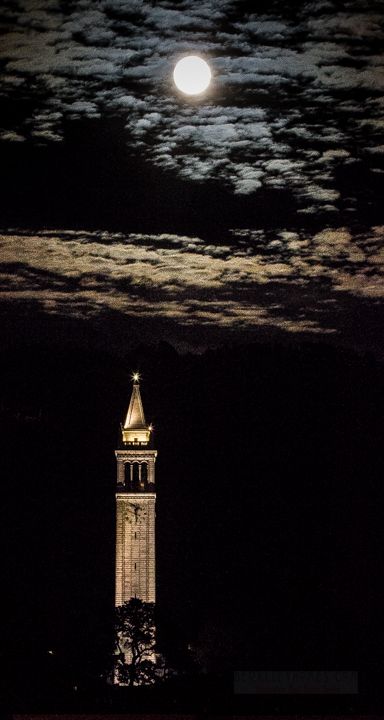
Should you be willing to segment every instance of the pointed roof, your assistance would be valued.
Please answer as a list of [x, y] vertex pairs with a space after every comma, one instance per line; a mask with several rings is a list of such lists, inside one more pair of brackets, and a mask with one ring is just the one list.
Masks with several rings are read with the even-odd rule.
[[124, 430], [131, 429], [147, 429], [142, 402], [140, 393], [139, 380], [139, 376], [137, 372], [133, 376], [134, 382], [129, 406], [124, 426]]

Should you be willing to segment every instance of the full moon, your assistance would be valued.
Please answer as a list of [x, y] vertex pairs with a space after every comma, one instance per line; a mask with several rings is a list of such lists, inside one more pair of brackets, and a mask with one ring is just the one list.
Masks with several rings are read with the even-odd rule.
[[182, 92], [188, 95], [196, 95], [205, 91], [209, 86], [211, 79], [211, 71], [207, 62], [198, 56], [191, 55], [183, 58], [176, 64], [173, 74], [174, 81], [178, 89]]

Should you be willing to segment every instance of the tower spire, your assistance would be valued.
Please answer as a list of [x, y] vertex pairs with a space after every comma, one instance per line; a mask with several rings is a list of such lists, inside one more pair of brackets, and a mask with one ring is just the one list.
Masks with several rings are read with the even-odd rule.
[[143, 406], [141, 398], [139, 381], [141, 376], [136, 372], [132, 374], [133, 385], [131, 397], [124, 425], [122, 429], [122, 439], [124, 444], [135, 444], [144, 445], [148, 444], [150, 438], [151, 426], [146, 424]]

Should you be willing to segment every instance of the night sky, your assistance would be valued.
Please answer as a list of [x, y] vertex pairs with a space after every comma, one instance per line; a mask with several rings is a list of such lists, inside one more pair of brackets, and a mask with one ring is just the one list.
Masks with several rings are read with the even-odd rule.
[[[382, 304], [383, 86], [383, 3], [370, 0], [343, 2], [269, 2], [255, 6], [246, 2], [142, 2], [111, 0], [69, 2], [3, 2], [0, 19], [5, 33], [0, 50], [3, 67], [1, 91], [3, 193], [2, 198], [2, 262], [3, 302], [13, 315], [40, 313], [68, 318], [85, 318], [106, 325], [111, 314], [141, 338], [169, 340], [182, 349], [199, 349], [222, 342], [275, 335], [311, 337], [381, 353]], [[198, 53], [210, 62], [214, 80], [205, 95], [189, 98], [176, 90], [172, 80], [174, 63], [187, 52]]]
[[[185, 666], [188, 646], [209, 673], [246, 668], [383, 668], [382, 491], [378, 469], [382, 453], [383, 372], [384, 17], [382, 0], [272, 0], [253, 3], [240, 0], [141, 0], [5, 0], [0, 10], [1, 29], [0, 140], [3, 185], [0, 197], [1, 349], [2, 386], [0, 416], [4, 444], [6, 537], [12, 543], [4, 571], [15, 594], [13, 622], [5, 644], [14, 694], [33, 698], [61, 675], [66, 689], [103, 665], [113, 614], [114, 488], [117, 429], [128, 407], [133, 369], [143, 372], [142, 394], [148, 422], [154, 421], [158, 461], [158, 602], [160, 640], [173, 663]], [[204, 95], [182, 96], [171, 80], [176, 61], [189, 52], [205, 57], [212, 70], [212, 83]], [[54, 648], [63, 672], [49, 668], [48, 648]], [[25, 659], [35, 672], [25, 680]]]

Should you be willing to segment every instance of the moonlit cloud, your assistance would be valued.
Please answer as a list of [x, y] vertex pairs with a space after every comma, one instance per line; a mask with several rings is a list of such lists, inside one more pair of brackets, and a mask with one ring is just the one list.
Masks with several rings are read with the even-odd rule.
[[[153, 233], [62, 230], [4, 232], [1, 238], [2, 302], [18, 308], [38, 307], [45, 315], [98, 319], [110, 314], [142, 327], [147, 323], [155, 337], [171, 324], [179, 338], [185, 330], [210, 337], [258, 337], [261, 332], [328, 338], [376, 349], [383, 319], [383, 225], [375, 199], [380, 197], [384, 171], [384, 58], [382, 51], [384, 24], [377, 0], [351, 0], [343, 4], [330, 0], [296, 3], [274, 0], [260, 12], [237, 0], [158, 0], [73, 0], [66, 5], [59, 0], [5, 0], [0, 15], [4, 35], [0, 50], [3, 70], [0, 91], [4, 108], [0, 138], [9, 158], [44, 156], [43, 146], [53, 146], [44, 157], [59, 158], [62, 147], [76, 151], [89, 128], [91, 141], [84, 157], [108, 156], [127, 143], [127, 166], [112, 186], [113, 200], [125, 183], [130, 189], [113, 203], [106, 192], [105, 228], [114, 207], [123, 211], [111, 227], [148, 230]], [[213, 82], [205, 95], [195, 101], [178, 95], [171, 77], [176, 60], [193, 50], [211, 63]], [[135, 167], [149, 180], [144, 191], [138, 187], [138, 220], [130, 217]], [[151, 189], [160, 180], [165, 182], [154, 202], [160, 210], [158, 222], [149, 222]], [[182, 219], [173, 217], [174, 197], [167, 207], [168, 188], [180, 188]], [[83, 193], [93, 212], [93, 197], [105, 197], [90, 183]], [[57, 183], [65, 200], [72, 169], [69, 158], [69, 182]], [[69, 212], [71, 228], [84, 221]], [[155, 232], [167, 227], [181, 234]], [[117, 127], [119, 135], [116, 147], [112, 133]], [[57, 213], [66, 202], [59, 198]]]
[[199, 238], [188, 236], [65, 231], [30, 233], [6, 233], [1, 236], [1, 268], [2, 300], [18, 303], [37, 303], [45, 313], [70, 317], [97, 317], [112, 311], [122, 316], [150, 319], [154, 338], [162, 322], [177, 322], [178, 326], [198, 329], [255, 332], [264, 327], [274, 327], [286, 333], [305, 333], [325, 335], [342, 335], [353, 320], [351, 309], [356, 302], [367, 303], [367, 310], [384, 299], [382, 238], [384, 227], [374, 227], [368, 232], [353, 235], [347, 228], [327, 229], [310, 236], [306, 233], [281, 230], [275, 234], [245, 229], [232, 229], [231, 242], [225, 245], [208, 245]]
[[[127, 144], [162, 169], [198, 182], [214, 178], [240, 196], [258, 192], [262, 188], [291, 190], [303, 216], [315, 213], [317, 207], [336, 214], [342, 199], [337, 184], [338, 169], [361, 161], [363, 156], [378, 157], [382, 154], [382, 95], [384, 87], [383, 59], [376, 48], [384, 36], [383, 19], [373, 0], [349, 3], [341, 10], [335, 2], [305, 3], [293, 13], [288, 5], [271, 3], [270, 14], [233, 13], [238, 4], [233, 0], [173, 3], [125, 2], [118, 0], [83, 0], [71, 3], [65, 13], [59, 0], [42, 3], [29, 0], [3, 3], [4, 26], [10, 29], [3, 42], [0, 53], [5, 68], [2, 93], [9, 100], [23, 88], [23, 97], [36, 104], [34, 110], [18, 121], [18, 127], [4, 127], [0, 137], [7, 142], [59, 143], [63, 138], [63, 122], [81, 117], [97, 120], [115, 114], [124, 119]], [[212, 88], [198, 104], [178, 98], [170, 79], [176, 59], [191, 49], [208, 57], [213, 71]]]

